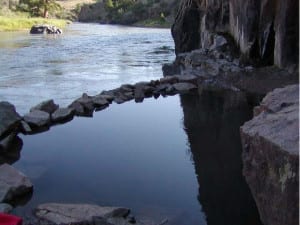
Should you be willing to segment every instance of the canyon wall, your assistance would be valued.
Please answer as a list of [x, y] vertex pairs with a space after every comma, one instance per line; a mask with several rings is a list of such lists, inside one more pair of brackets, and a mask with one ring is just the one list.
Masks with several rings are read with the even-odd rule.
[[284, 1], [274, 0], [182, 0], [175, 22], [172, 27], [172, 34], [175, 42], [176, 50], [176, 54], [193, 50], [199, 48], [209, 48], [213, 41], [214, 34], [222, 34], [233, 38], [241, 53], [242, 58], [247, 61], [258, 63], [262, 65], [276, 65], [280, 67], [286, 67], [298, 64], [299, 58], [299, 0], [288, 0]]

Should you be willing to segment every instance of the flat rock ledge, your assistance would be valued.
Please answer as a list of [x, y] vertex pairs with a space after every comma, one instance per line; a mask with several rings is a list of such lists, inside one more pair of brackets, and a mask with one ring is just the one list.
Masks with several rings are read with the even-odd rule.
[[250, 188], [256, 202], [263, 224], [268, 225], [280, 225], [284, 224], [295, 225], [299, 222], [299, 163], [299, 84], [295, 85], [290, 85], [283, 88], [279, 88], [266, 95], [262, 102], [254, 111], [255, 116], [252, 120], [245, 123], [240, 130], [243, 147], [243, 173]]
[[33, 186], [29, 179], [22, 173], [17, 170], [11, 166], [7, 164], [4, 164], [0, 166], [0, 203], [9, 203], [13, 202], [16, 198], [21, 197], [28, 194], [32, 192], [33, 188]]
[[71, 225], [124, 225], [136, 224], [138, 225], [142, 223], [137, 222], [134, 217], [130, 216], [130, 210], [126, 208], [120, 207], [105, 207], [96, 205], [88, 204], [73, 204], [51, 203], [46, 203], [38, 206], [35, 210], [35, 215], [39, 220], [38, 224], [42, 224], [41, 221], [49, 222], [48, 224], [62, 225], [66, 224]]

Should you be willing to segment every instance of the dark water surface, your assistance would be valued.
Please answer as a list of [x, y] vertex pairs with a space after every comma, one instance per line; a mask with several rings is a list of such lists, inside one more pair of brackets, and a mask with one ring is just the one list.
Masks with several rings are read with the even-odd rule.
[[114, 105], [103, 111], [95, 113], [93, 118], [77, 118], [68, 124], [54, 127], [48, 132], [32, 136], [23, 136], [24, 145], [21, 154], [21, 159], [14, 165], [30, 177], [34, 185], [34, 192], [31, 200], [25, 206], [17, 208], [15, 212], [22, 216], [29, 213], [38, 203], [51, 202], [94, 203], [101, 205], [123, 206], [131, 208], [137, 217], [149, 217], [161, 222], [167, 217], [169, 224], [178, 225], [182, 224], [217, 225], [260, 225], [256, 207], [247, 185], [242, 175], [241, 152], [241, 146], [239, 136], [239, 126], [250, 117], [250, 110], [243, 98], [229, 93], [224, 96], [204, 92], [201, 96], [197, 94], [145, 100], [141, 105], [132, 102], [121, 105]]

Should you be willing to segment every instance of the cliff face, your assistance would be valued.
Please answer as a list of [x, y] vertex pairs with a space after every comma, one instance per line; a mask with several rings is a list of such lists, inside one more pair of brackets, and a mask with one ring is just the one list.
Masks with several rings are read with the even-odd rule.
[[241, 52], [244, 59], [256, 60], [265, 65], [270, 65], [274, 64], [280, 67], [285, 67], [294, 64], [298, 64], [299, 54], [299, 0], [288, 0], [284, 1], [274, 0], [182, 0], [174, 25], [172, 27], [172, 34], [175, 41], [176, 49], [176, 53], [187, 52], [199, 48], [208, 48], [212, 43], [213, 35], [223, 33], [233, 37]]

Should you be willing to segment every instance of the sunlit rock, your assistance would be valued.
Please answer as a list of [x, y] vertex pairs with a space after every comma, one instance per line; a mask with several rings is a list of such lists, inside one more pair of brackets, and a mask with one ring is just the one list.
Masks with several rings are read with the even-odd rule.
[[248, 184], [255, 199], [263, 223], [267, 225], [280, 225], [285, 224], [294, 225], [298, 224], [299, 208], [299, 94], [299, 85], [291, 85], [284, 88], [276, 89], [265, 97], [260, 105], [256, 109], [256, 116], [241, 127], [241, 136], [243, 144], [243, 172]]

